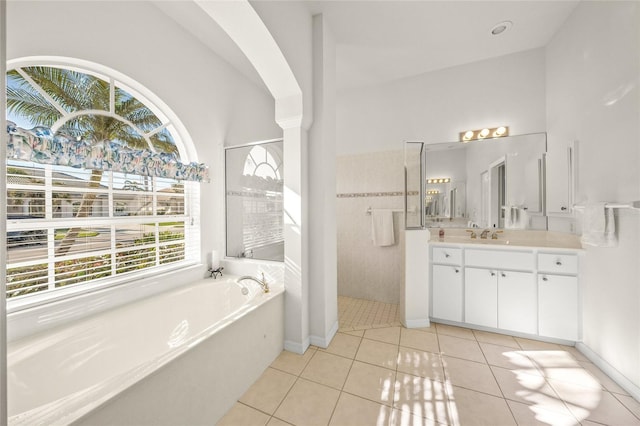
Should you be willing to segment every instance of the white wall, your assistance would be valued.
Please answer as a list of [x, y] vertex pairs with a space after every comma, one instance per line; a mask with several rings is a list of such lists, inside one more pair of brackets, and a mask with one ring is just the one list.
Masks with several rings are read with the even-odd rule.
[[544, 49], [536, 49], [519, 53], [428, 73], [378, 86], [344, 92], [338, 95], [337, 115], [338, 155], [366, 152], [402, 149], [402, 140], [420, 140], [429, 143], [457, 141], [459, 131], [502, 125], [510, 125], [510, 134], [519, 134], [543, 132], [545, 128], [545, 112]]
[[193, 141], [200, 161], [210, 165], [212, 182], [201, 184], [201, 201], [202, 261], [212, 249], [222, 250], [224, 242], [223, 177], [223, 144], [232, 145], [245, 142], [282, 137], [282, 131], [274, 122], [274, 100], [266, 91], [248, 80], [149, 2], [80, 2], [76, 1], [62, 2], [21, 1], [8, 3], [7, 59], [36, 55], [51, 55], [73, 57], [95, 62], [114, 69], [134, 79], [153, 92], [167, 104], [183, 122]]
[[[640, 2], [581, 2], [546, 49], [546, 57], [548, 145], [550, 149], [573, 140], [579, 140], [579, 176], [577, 200], [584, 202], [602, 201], [625, 202], [640, 199], [640, 129], [639, 125], [640, 111], [639, 78], [640, 74]], [[616, 218], [619, 246], [615, 248], [588, 248], [582, 278], [583, 316], [583, 340], [585, 345], [626, 378], [636, 387], [636, 397], [640, 397], [640, 287], [638, 283], [640, 250], [640, 213], [621, 209]]]

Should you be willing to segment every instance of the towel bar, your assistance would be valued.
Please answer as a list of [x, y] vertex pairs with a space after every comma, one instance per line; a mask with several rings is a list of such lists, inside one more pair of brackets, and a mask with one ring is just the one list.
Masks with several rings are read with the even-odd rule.
[[[393, 209], [385, 208], [381, 208], [377, 210], [383, 210], [395, 212], [404, 212], [404, 209]], [[413, 207], [408, 209], [408, 213], [415, 214], [417, 209], [415, 208], [417, 207]], [[372, 208], [370, 207], [369, 206], [365, 212], [367, 215], [371, 215], [372, 211]]]
[[[640, 201], [634, 201], [636, 202], [628, 203], [605, 203], [604, 207], [606, 208], [621, 209], [625, 209], [640, 210]], [[582, 210], [586, 207], [583, 205], [574, 205], [573, 208], [578, 210]]]

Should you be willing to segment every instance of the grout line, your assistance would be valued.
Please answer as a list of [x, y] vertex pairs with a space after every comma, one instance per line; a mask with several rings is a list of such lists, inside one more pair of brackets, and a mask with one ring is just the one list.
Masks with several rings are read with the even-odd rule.
[[352, 359], [351, 357], [351, 364], [348, 371], [339, 393], [338, 398], [335, 405], [329, 418], [329, 422], [328, 423], [330, 424], [332, 419], [335, 414], [335, 411], [342, 395], [344, 387], [348, 379], [350, 374], [358, 352], [362, 343], [363, 337], [359, 337], [360, 341], [358, 342], [358, 346], [355, 351], [353, 357]]

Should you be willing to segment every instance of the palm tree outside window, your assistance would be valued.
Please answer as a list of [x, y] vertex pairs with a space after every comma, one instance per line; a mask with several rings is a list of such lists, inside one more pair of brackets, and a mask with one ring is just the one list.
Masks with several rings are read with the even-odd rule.
[[[8, 159], [7, 170], [7, 299], [44, 294], [69, 285], [90, 285], [97, 280], [105, 281], [121, 275], [170, 264], [182, 264], [196, 257], [188, 248], [191, 183], [169, 178], [135, 175], [128, 173], [45, 164]], [[92, 150], [99, 150], [105, 141], [133, 149], [179, 156], [181, 142], [174, 126], [160, 110], [114, 78], [72, 67], [40, 65], [15, 66], [7, 72], [7, 119], [26, 129], [43, 127], [70, 140], [85, 141]]]

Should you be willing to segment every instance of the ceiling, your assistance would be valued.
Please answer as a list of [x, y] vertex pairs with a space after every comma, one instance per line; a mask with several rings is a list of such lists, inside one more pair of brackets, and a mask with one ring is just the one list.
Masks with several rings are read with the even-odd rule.
[[[441, 69], [545, 46], [559, 29], [576, 6], [578, 0], [562, 0], [544, 1], [540, 0], [466, 1], [453, 0], [445, 1], [419, 0], [410, 1], [384, 0], [353, 1], [349, 0], [321, 1], [302, 1], [311, 14], [322, 13], [336, 41], [336, 78], [338, 90], [345, 90], [387, 82]], [[254, 82], [262, 85], [261, 80], [249, 62], [223, 31], [192, 2], [156, 1], [157, 6]], [[512, 28], [497, 36], [490, 34], [493, 25], [506, 20], [513, 22]]]

